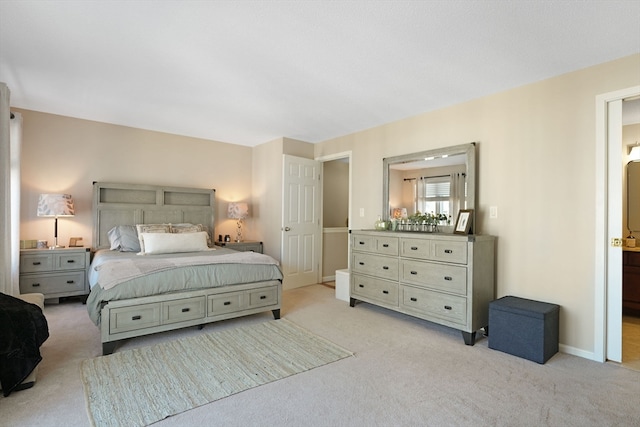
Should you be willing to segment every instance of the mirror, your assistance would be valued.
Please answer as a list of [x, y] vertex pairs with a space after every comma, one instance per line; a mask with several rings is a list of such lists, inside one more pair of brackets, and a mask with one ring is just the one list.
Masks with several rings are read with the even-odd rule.
[[636, 233], [640, 232], [640, 161], [632, 161], [627, 164], [627, 227], [631, 233]]
[[383, 159], [383, 220], [387, 221], [401, 213], [411, 217], [415, 212], [441, 214], [450, 223], [451, 229], [443, 227], [443, 231], [452, 231], [460, 209], [473, 209], [472, 228], [475, 228], [476, 170], [476, 143], [465, 144], [392, 157]]

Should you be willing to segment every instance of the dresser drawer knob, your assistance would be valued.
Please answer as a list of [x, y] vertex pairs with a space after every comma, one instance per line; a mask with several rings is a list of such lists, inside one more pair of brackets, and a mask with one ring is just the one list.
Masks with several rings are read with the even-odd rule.
[[189, 312], [190, 310], [190, 308], [182, 308], [181, 312], [186, 313], [184, 312]]
[[452, 277], [448, 276], [446, 276], [445, 275], [444, 280], [448, 281], [452, 281], [453, 280]]
[[67, 283], [68, 284], [72, 284], [76, 281], [72, 280], [67, 280], [66, 284]]
[[445, 305], [444, 308], [446, 310], [452, 310], [452, 307], [447, 305]]
[[265, 295], [261, 295], [260, 298], [262, 300], [266, 299], [267, 297]]
[[413, 297], [412, 297], [409, 299], [413, 302], [417, 302], [417, 298]]
[[410, 274], [413, 275], [417, 275], [418, 274], [417, 271], [411, 271]]
[[41, 262], [37, 261], [32, 263], [34, 265], [41, 265]]
[[40, 283], [34, 283], [33, 282], [32, 287], [39, 287], [40, 285]]
[[359, 262], [359, 265], [363, 266], [366, 264], [363, 262]]
[[389, 244], [384, 244], [382, 245], [384, 248], [388, 248], [389, 246]]
[[357, 242], [361, 245], [364, 245], [366, 243], [362, 241]]
[[410, 249], [414, 251], [418, 250], [418, 247], [414, 246], [413, 245]]
[[226, 301], [222, 304], [226, 306], [231, 305], [231, 302], [230, 301]]
[[443, 251], [447, 254], [452, 254], [453, 252], [453, 250], [449, 249], [447, 249]]
[[390, 267], [386, 266], [381, 267], [385, 270], [389, 270], [389, 268]]
[[382, 293], [385, 294], [389, 294], [389, 291], [385, 290], [383, 290]]
[[74, 260], [70, 259], [72, 260], [67, 260], [67, 263], [73, 263], [76, 261]]
[[364, 285], [363, 284], [359, 284], [360, 289], [361, 288], [364, 288]]
[[133, 316], [132, 319], [133, 321], [138, 320], [142, 319], [141, 318], [141, 316], [139, 315], [135, 315], [137, 316]]

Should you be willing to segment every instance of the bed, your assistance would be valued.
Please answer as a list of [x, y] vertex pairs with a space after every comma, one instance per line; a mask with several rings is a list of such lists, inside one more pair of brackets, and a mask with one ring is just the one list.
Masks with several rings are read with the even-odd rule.
[[271, 310], [275, 319], [280, 319], [282, 273], [276, 260], [266, 255], [250, 252], [239, 252], [211, 245], [214, 228], [215, 190], [147, 185], [95, 182], [93, 186], [93, 256], [88, 276], [91, 289], [87, 302], [89, 317], [101, 330], [102, 354], [112, 354], [120, 340], [192, 326], [201, 327], [207, 323], [264, 312]]

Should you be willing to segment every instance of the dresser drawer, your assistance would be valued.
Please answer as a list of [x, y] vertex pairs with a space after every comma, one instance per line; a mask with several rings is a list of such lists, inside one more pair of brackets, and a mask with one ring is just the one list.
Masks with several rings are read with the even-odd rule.
[[439, 293], [434, 291], [407, 286], [402, 286], [402, 298], [401, 303], [403, 308], [416, 314], [430, 317], [434, 317], [451, 322], [457, 323], [463, 326], [467, 324], [467, 299], [463, 297]]
[[467, 271], [466, 267], [451, 265], [446, 265], [429, 262], [414, 261], [405, 259], [401, 260], [400, 277], [401, 281], [419, 286], [463, 295], [467, 295]]
[[86, 256], [82, 253], [70, 254], [54, 254], [54, 261], [56, 270], [65, 270], [84, 269]]
[[380, 254], [393, 256], [397, 256], [399, 252], [399, 239], [396, 237], [362, 235], [356, 234], [353, 238], [352, 244], [353, 250]]
[[45, 253], [29, 255], [22, 255], [20, 258], [20, 263], [19, 267], [20, 273], [25, 273], [44, 272], [53, 270], [53, 253]]
[[174, 323], [190, 320], [205, 318], [205, 296], [198, 297], [188, 298], [169, 301], [162, 303], [162, 312], [163, 310], [162, 321], [163, 324]]
[[396, 282], [392, 282], [371, 277], [354, 274], [351, 281], [351, 297], [363, 297], [381, 302], [389, 305], [398, 306], [398, 285]]
[[210, 295], [208, 298], [208, 316], [214, 316], [234, 312], [241, 310], [244, 305], [245, 307], [244, 301], [246, 294], [245, 292], [229, 292], [229, 293]]
[[368, 274], [391, 280], [398, 280], [398, 259], [370, 254], [356, 253], [354, 251], [353, 255], [352, 270], [357, 273]]
[[110, 333], [113, 334], [142, 329], [160, 325], [161, 321], [161, 303], [152, 303], [140, 305], [133, 307], [127, 307], [112, 309], [110, 313]]
[[404, 257], [418, 258], [421, 259], [429, 259], [430, 255], [431, 247], [431, 241], [427, 239], [418, 239], [402, 238], [400, 244], [400, 255]]
[[81, 291], [85, 290], [85, 282], [84, 271], [78, 272], [64, 273], [54, 274], [56, 273], [41, 274], [28, 274], [20, 276], [19, 283], [21, 293], [31, 293], [33, 292], [42, 293], [46, 295], [70, 292]]
[[268, 288], [255, 290], [249, 292], [249, 305], [251, 308], [258, 307], [273, 305], [278, 303], [278, 294], [277, 287], [273, 286]]
[[467, 242], [458, 242], [438, 240], [433, 240], [431, 243], [431, 250], [430, 259], [437, 261], [448, 262], [462, 264], [467, 264]]

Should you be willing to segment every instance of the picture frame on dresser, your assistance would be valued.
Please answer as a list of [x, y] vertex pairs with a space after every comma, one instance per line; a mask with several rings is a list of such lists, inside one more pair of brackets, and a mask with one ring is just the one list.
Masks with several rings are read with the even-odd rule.
[[458, 215], [454, 229], [454, 234], [461, 234], [466, 235], [470, 232], [473, 214], [473, 209], [468, 209], [464, 210], [460, 210]]

